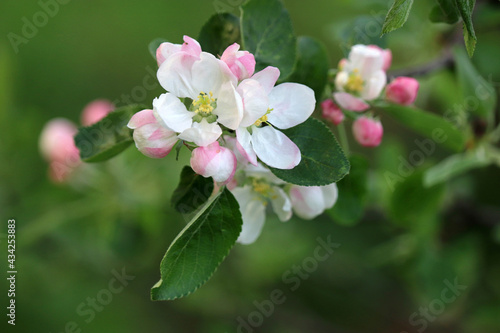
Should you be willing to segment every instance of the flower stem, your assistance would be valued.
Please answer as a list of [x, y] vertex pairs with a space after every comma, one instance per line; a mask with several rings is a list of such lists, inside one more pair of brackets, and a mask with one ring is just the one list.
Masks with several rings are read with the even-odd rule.
[[349, 145], [346, 133], [345, 125], [344, 121], [337, 126], [339, 135], [340, 142], [343, 149], [347, 157], [350, 155]]

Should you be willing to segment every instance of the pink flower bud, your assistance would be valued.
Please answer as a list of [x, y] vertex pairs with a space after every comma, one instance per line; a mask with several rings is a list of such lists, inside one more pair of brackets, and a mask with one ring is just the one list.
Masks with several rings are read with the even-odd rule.
[[53, 181], [64, 182], [75, 168], [79, 166], [81, 162], [79, 155], [79, 151], [75, 145], [74, 140], [74, 136], [77, 132], [76, 126], [71, 122], [62, 118], [58, 118], [50, 121], [45, 125], [41, 133], [39, 142], [40, 150], [43, 156], [50, 164], [50, 175]]
[[202, 146], [195, 149], [192, 152], [190, 163], [193, 170], [204, 177], [213, 177], [214, 181], [227, 183], [231, 181], [236, 170], [237, 161], [235, 156], [231, 150], [224, 147], [220, 147], [219, 143], [217, 141], [207, 146]]
[[354, 121], [353, 126], [353, 133], [356, 140], [362, 145], [366, 147], [376, 147], [381, 143], [383, 134], [383, 128], [381, 122], [372, 118], [361, 116]]
[[322, 116], [326, 119], [332, 122], [333, 124], [338, 125], [344, 120], [344, 115], [338, 105], [334, 103], [332, 99], [327, 99], [321, 103], [322, 112]]
[[252, 76], [255, 70], [256, 61], [255, 60], [254, 55], [246, 51], [239, 51], [240, 45], [235, 43], [226, 48], [221, 57], [221, 60], [226, 63], [229, 68], [233, 74], [237, 77], [238, 81], [248, 78]]
[[413, 104], [417, 96], [419, 88], [419, 83], [416, 79], [408, 77], [396, 77], [386, 88], [386, 99], [392, 102], [403, 105], [409, 105]]
[[390, 49], [383, 49], [376, 45], [368, 45], [368, 47], [379, 50], [382, 52], [383, 60], [383, 65], [382, 69], [385, 71], [386, 71], [390, 68], [392, 61], [392, 53]]
[[139, 151], [145, 155], [152, 158], [162, 158], [168, 155], [178, 140], [176, 133], [165, 127], [159, 123], [154, 115], [153, 110], [143, 110], [133, 115], [127, 126], [132, 129], [134, 129], [133, 138]]
[[347, 63], [348, 63], [348, 59], [344, 58], [343, 58], [339, 61], [338, 66], [339, 70], [342, 71]]
[[107, 114], [115, 109], [115, 107], [110, 101], [103, 99], [99, 100], [96, 100], [87, 104], [82, 112], [81, 119], [81, 123], [85, 126], [89, 126], [99, 121], [107, 115]]

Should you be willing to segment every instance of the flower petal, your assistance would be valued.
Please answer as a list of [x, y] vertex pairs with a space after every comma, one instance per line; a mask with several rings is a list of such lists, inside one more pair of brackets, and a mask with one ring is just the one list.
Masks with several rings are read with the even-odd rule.
[[246, 128], [241, 127], [236, 130], [237, 144], [236, 146], [239, 152], [252, 164], [256, 166], [257, 164], [257, 159], [256, 154], [252, 146], [251, 139], [251, 135]]
[[235, 173], [237, 161], [235, 156], [231, 150], [224, 147], [220, 147], [219, 143], [216, 141], [205, 147], [199, 147], [193, 150], [190, 162], [192, 168], [196, 173], [206, 177], [212, 177], [217, 182], [227, 182], [231, 181]]
[[359, 112], [369, 109], [370, 105], [363, 101], [363, 100], [356, 97], [348, 93], [344, 92], [338, 92], [333, 94], [334, 98], [339, 105], [343, 108], [347, 110]]
[[217, 102], [217, 106], [213, 113], [218, 116], [217, 121], [230, 129], [235, 130], [239, 127], [241, 120], [243, 116], [243, 104], [241, 96], [238, 94], [233, 85], [230, 81], [226, 81], [222, 86], [218, 96]]
[[274, 187], [273, 190], [274, 192], [271, 198], [271, 201], [274, 212], [277, 214], [279, 219], [283, 222], [287, 221], [291, 218], [292, 214], [292, 204], [290, 199], [286, 193], [282, 189], [278, 187]]
[[200, 123], [194, 122], [191, 128], [184, 130], [178, 137], [184, 141], [193, 142], [199, 146], [207, 146], [215, 141], [219, 138], [222, 133], [220, 126], [215, 122], [209, 124], [204, 117]]
[[184, 34], [183, 38], [184, 42], [181, 47], [181, 51], [182, 51], [194, 56], [199, 57], [202, 51], [201, 47], [198, 41]]
[[173, 54], [161, 64], [158, 70], [157, 75], [160, 84], [164, 89], [178, 97], [183, 98], [188, 97], [194, 99], [197, 97], [200, 92], [196, 90], [193, 86], [192, 68], [195, 62], [200, 61], [197, 57], [184, 52], [178, 52]]
[[181, 101], [171, 93], [166, 93], [161, 95], [153, 100], [153, 104], [154, 110], [159, 117], [161, 121], [163, 121], [166, 126], [176, 132], [182, 132], [187, 129], [191, 127], [192, 123], [193, 112], [189, 112]]
[[280, 129], [287, 129], [302, 123], [308, 119], [314, 111], [316, 102], [313, 90], [304, 85], [295, 83], [283, 83], [273, 88], [269, 96], [269, 105], [272, 110], [268, 116], [269, 122]]
[[386, 84], [387, 79], [386, 74], [383, 70], [379, 70], [372, 75], [366, 82], [362, 92], [361, 93], [361, 97], [366, 100], [372, 100], [378, 97], [382, 91]]
[[243, 127], [247, 127], [252, 125], [260, 118], [265, 115], [268, 109], [269, 105], [269, 101], [267, 93], [260, 83], [256, 80], [252, 79], [246, 79], [239, 84], [237, 90], [242, 97], [244, 110], [243, 118], [240, 125]]
[[252, 135], [252, 146], [257, 156], [267, 165], [275, 168], [284, 169], [291, 169], [300, 163], [301, 155], [299, 148], [286, 135], [270, 126], [260, 128], [254, 127]]
[[336, 183], [332, 183], [332, 184], [324, 186], [320, 186], [320, 190], [321, 189], [323, 193], [324, 209], [329, 209], [333, 207], [336, 202], [338, 198], [338, 189]]
[[247, 186], [243, 187], [237, 187], [231, 191], [240, 205], [240, 211], [242, 215], [243, 222], [242, 229], [237, 241], [242, 244], [251, 244], [259, 237], [265, 221], [265, 206], [262, 201], [260, 201], [253, 191], [251, 186]]
[[144, 125], [157, 122], [157, 120], [154, 115], [154, 111], [152, 110], [143, 110], [134, 114], [127, 125], [128, 128], [133, 129], [140, 127]]
[[232, 82], [235, 87], [237, 83], [236, 79], [229, 70], [226, 64], [215, 57], [211, 54], [204, 52], [202, 52], [200, 56], [200, 60], [195, 62], [192, 67], [192, 80], [191, 84], [197, 93], [196, 98], [201, 91], [207, 93], [212, 92], [215, 98], [218, 98], [219, 92], [223, 84], [228, 81]]
[[277, 81], [280, 75], [280, 72], [278, 68], [270, 66], [269, 66], [264, 69], [254, 74], [251, 78], [258, 81], [264, 89], [268, 95], [270, 93]]

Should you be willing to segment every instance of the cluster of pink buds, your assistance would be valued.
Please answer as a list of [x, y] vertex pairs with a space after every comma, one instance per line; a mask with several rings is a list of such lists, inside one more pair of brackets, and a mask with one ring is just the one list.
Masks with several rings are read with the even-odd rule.
[[416, 99], [419, 87], [418, 81], [409, 77], [397, 77], [387, 85], [387, 70], [391, 67], [392, 55], [390, 49], [383, 49], [374, 45], [354, 45], [348, 57], [343, 59], [339, 63], [339, 70], [335, 78], [335, 87], [332, 99], [327, 99], [321, 103], [323, 117], [335, 125], [342, 123], [345, 117], [344, 110], [355, 118], [352, 127], [353, 135], [358, 143], [366, 147], [376, 147], [382, 142], [383, 128], [380, 120], [372, 116], [370, 103], [383, 97], [386, 101], [402, 105], [412, 105]]
[[[64, 118], [55, 118], [46, 123], [41, 133], [39, 141], [39, 145], [41, 153], [44, 158], [49, 164], [49, 178], [53, 181], [59, 183], [67, 181], [78, 167], [82, 164], [79, 155], [79, 151], [75, 145], [74, 140], [74, 136], [77, 132], [77, 126], [72, 122]], [[105, 117], [108, 113], [114, 109], [114, 105], [110, 102], [106, 100], [95, 100], [87, 105], [83, 110], [81, 114], [81, 123], [85, 126], [90, 126]]]

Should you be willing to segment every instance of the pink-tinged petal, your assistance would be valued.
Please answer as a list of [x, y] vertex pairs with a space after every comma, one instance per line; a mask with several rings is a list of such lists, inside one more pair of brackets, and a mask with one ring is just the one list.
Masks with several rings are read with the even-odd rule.
[[252, 187], [248, 185], [244, 187], [237, 187], [231, 191], [235, 197], [240, 207], [240, 212], [241, 212], [243, 221], [242, 230], [237, 241], [242, 244], [251, 244], [259, 237], [265, 221], [265, 213], [266, 207], [253, 190]]
[[379, 70], [372, 75], [365, 83], [364, 87], [361, 93], [361, 97], [366, 100], [371, 100], [376, 99], [380, 95], [382, 91], [385, 86], [387, 80], [385, 71]]
[[343, 108], [347, 110], [353, 111], [360, 112], [364, 111], [370, 108], [370, 105], [363, 101], [363, 100], [356, 97], [348, 93], [344, 92], [338, 92], [333, 94], [335, 101]]
[[192, 123], [193, 112], [189, 112], [181, 101], [171, 93], [166, 93], [161, 95], [153, 100], [153, 104], [154, 110], [167, 127], [174, 131], [179, 133], [191, 127]]
[[252, 125], [260, 118], [265, 115], [268, 109], [269, 105], [269, 100], [266, 92], [259, 82], [253, 79], [246, 79], [238, 85], [237, 91], [242, 98], [244, 111], [240, 126], [244, 127], [248, 127]]
[[382, 124], [378, 121], [374, 119], [363, 116], [360, 116], [353, 124], [353, 134], [355, 138], [362, 146], [369, 147], [376, 147], [381, 143], [383, 135], [383, 129]]
[[271, 202], [274, 212], [277, 214], [280, 221], [285, 222], [291, 218], [292, 214], [292, 204], [290, 199], [283, 189], [277, 187], [273, 187], [273, 194], [271, 197]]
[[96, 100], [86, 105], [82, 113], [81, 118], [81, 122], [83, 126], [89, 126], [99, 121], [105, 117], [109, 113], [115, 109], [114, 104], [107, 100], [103, 99], [99, 100]]
[[382, 69], [384, 60], [383, 55], [380, 49], [371, 48], [365, 45], [356, 45], [351, 48], [348, 61], [344, 69], [349, 72], [357, 70], [363, 79], [371, 76], [375, 72]]
[[79, 152], [74, 143], [74, 136], [77, 132], [76, 126], [71, 122], [63, 118], [57, 118], [48, 122], [44, 127], [40, 135], [39, 144], [40, 150], [43, 156], [48, 162], [57, 161], [60, 163], [67, 164], [71, 162], [79, 161]]
[[235, 155], [231, 151], [230, 149], [224, 147], [220, 147], [219, 143], [217, 141], [205, 147], [199, 147], [193, 150], [190, 162], [192, 168], [196, 173], [201, 175], [206, 178], [211, 177], [217, 182], [221, 182], [225, 183], [231, 181], [235, 172], [237, 163]]
[[343, 58], [339, 61], [338, 66], [339, 70], [342, 71], [348, 62], [349, 61], [345, 58]]
[[202, 51], [200, 44], [194, 39], [186, 35], [183, 38], [184, 42], [181, 47], [181, 51], [185, 52], [193, 56], [198, 57], [199, 57]]
[[173, 54], [160, 65], [157, 73], [157, 77], [160, 84], [165, 90], [180, 98], [189, 98], [196, 99], [200, 92], [193, 85], [193, 77], [192, 72], [194, 64], [201, 61], [199, 58], [184, 52], [178, 52]]
[[218, 116], [217, 121], [230, 129], [235, 130], [239, 127], [241, 120], [243, 116], [243, 102], [241, 96], [237, 92], [231, 82], [227, 81], [222, 86], [218, 96], [217, 102], [217, 106], [213, 113]]
[[133, 129], [140, 127], [144, 125], [157, 122], [157, 120], [154, 115], [154, 111], [152, 110], [146, 110], [148, 109], [137, 112], [133, 115], [127, 125], [128, 128]]
[[269, 94], [273, 88], [277, 81], [280, 75], [280, 72], [278, 68], [270, 66], [269, 66], [264, 69], [254, 74], [251, 78], [259, 82], [264, 89], [267, 94]]
[[235, 145], [240, 153], [247, 161], [256, 166], [257, 164], [257, 159], [256, 154], [252, 146], [251, 139], [251, 135], [246, 128], [239, 127], [236, 131], [237, 144]]
[[269, 122], [280, 129], [288, 129], [306, 121], [314, 111], [316, 102], [313, 90], [305, 85], [294, 83], [283, 83], [273, 88], [269, 96], [269, 106], [272, 110], [268, 116]]
[[321, 104], [322, 112], [323, 119], [324, 118], [336, 125], [339, 125], [343, 121], [345, 116], [344, 115], [342, 111], [337, 104], [334, 103], [332, 99], [326, 99], [328, 100], [324, 100]]
[[134, 130], [133, 136], [136, 146], [140, 152], [149, 157], [154, 158], [162, 158], [168, 155], [178, 140], [175, 132], [172, 131], [162, 126], [157, 122], [142, 125]]
[[238, 51], [240, 47], [237, 43], [235, 43], [226, 48], [221, 57], [221, 60], [228, 66], [231, 71], [236, 77], [238, 81], [248, 78], [253, 75], [255, 68], [255, 59], [253, 55], [247, 51]]
[[204, 117], [200, 123], [196, 122], [193, 123], [192, 127], [185, 130], [178, 136], [181, 139], [188, 142], [192, 142], [199, 146], [207, 146], [214, 142], [219, 138], [222, 133], [220, 126], [216, 122], [212, 123], [208, 123]]
[[299, 149], [294, 142], [291, 141], [286, 135], [270, 126], [260, 128], [254, 127], [252, 135], [252, 145], [256, 154], [262, 162], [271, 167], [282, 169], [292, 169], [300, 163], [301, 159], [301, 154]]
[[383, 49], [376, 45], [368, 45], [369, 48], [377, 49], [378, 50], [382, 53], [383, 63], [382, 69], [385, 71], [386, 71], [390, 68], [392, 61], [392, 53], [390, 49]]
[[419, 87], [419, 82], [413, 78], [407, 77], [396, 77], [391, 83], [387, 85], [386, 92], [386, 99], [391, 102], [403, 105], [409, 105], [413, 104], [416, 99], [418, 93]]
[[156, 57], [158, 65], [159, 66], [164, 62], [172, 55], [181, 51], [181, 45], [177, 44], [173, 44], [168, 42], [163, 42], [165, 43], [160, 44], [156, 51]]

